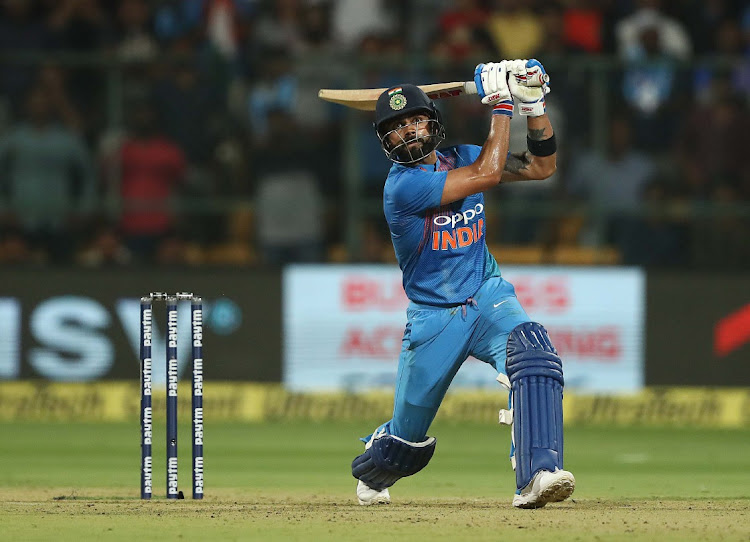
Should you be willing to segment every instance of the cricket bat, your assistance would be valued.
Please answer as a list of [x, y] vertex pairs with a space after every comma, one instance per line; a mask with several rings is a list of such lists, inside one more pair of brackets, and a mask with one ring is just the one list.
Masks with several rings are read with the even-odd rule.
[[[318, 97], [326, 101], [340, 104], [352, 108], [365, 111], [374, 111], [378, 97], [387, 89], [382, 87], [373, 89], [353, 89], [349, 90], [339, 89], [319, 89]], [[418, 85], [432, 100], [455, 97], [462, 95], [477, 95], [477, 88], [473, 81], [457, 82]], [[549, 83], [549, 76], [545, 74], [540, 74], [533, 80], [527, 80], [523, 75], [521, 79], [526, 86], [540, 87]], [[545, 92], [548, 92], [548, 87], [545, 87]]]
[[[352, 108], [365, 111], [375, 111], [377, 99], [387, 88], [377, 88], [373, 89], [321, 89], [317, 96], [326, 101], [340, 104]], [[449, 98], [463, 95], [473, 95], [477, 94], [476, 84], [472, 81], [466, 82], [456, 82], [418, 85], [431, 99]]]

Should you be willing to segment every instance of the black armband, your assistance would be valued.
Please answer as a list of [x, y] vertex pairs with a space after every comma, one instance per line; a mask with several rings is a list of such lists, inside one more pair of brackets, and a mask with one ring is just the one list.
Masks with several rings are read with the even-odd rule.
[[555, 134], [553, 134], [550, 138], [542, 140], [533, 140], [527, 136], [527, 146], [528, 150], [532, 155], [542, 157], [549, 156], [556, 153], [557, 148]]

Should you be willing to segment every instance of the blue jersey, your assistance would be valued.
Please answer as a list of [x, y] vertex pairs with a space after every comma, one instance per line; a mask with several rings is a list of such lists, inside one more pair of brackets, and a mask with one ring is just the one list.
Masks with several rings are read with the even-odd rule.
[[487, 278], [500, 275], [496, 261], [488, 251], [485, 241], [486, 223], [483, 193], [477, 193], [447, 205], [440, 206], [447, 171], [472, 164], [477, 158], [481, 148], [473, 145], [458, 145], [437, 153], [438, 159], [435, 165], [421, 164], [412, 168], [394, 163], [384, 186], [384, 210], [398, 262], [403, 274], [403, 285], [408, 298], [414, 302], [440, 306], [461, 304], [474, 295]]

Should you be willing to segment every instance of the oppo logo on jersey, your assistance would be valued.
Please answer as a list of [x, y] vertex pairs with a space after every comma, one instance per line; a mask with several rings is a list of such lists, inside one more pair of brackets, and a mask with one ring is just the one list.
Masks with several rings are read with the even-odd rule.
[[[473, 209], [468, 209], [460, 213], [455, 213], [449, 216], [443, 215], [437, 216], [433, 218], [433, 223], [437, 226], [441, 227], [450, 225], [452, 230], [445, 229], [432, 232], [432, 250], [445, 250], [468, 246], [478, 241], [482, 236], [482, 231], [484, 222], [482, 218], [470, 225], [468, 224], [478, 216], [482, 214], [484, 209], [483, 204], [477, 203]], [[463, 226], [456, 228], [458, 224], [463, 224]]]
[[440, 215], [442, 216], [436, 216], [433, 220], [434, 224], [438, 226], [444, 226], [450, 224], [452, 228], [455, 228], [456, 224], [462, 222], [467, 225], [469, 221], [474, 219], [478, 215], [483, 214], [483, 204], [479, 203], [472, 209], [465, 210], [461, 213], [455, 213], [450, 216]]

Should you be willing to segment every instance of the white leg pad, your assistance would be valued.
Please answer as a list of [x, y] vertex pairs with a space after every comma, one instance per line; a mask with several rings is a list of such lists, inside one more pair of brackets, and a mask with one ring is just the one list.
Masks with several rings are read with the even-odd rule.
[[[511, 448], [512, 452], [510, 456], [510, 461], [514, 472], [516, 468], [515, 453], [515, 445], [513, 433], [513, 408], [503, 409], [499, 410], [499, 424], [509, 425], [511, 428], [511, 438], [512, 444]], [[502, 387], [510, 392], [511, 386], [509, 379], [504, 373], [499, 373], [496, 379]]]
[[509, 379], [506, 374], [501, 373], [500, 372], [496, 378], [496, 379], [502, 387], [509, 391], [511, 390], [511, 384]]

